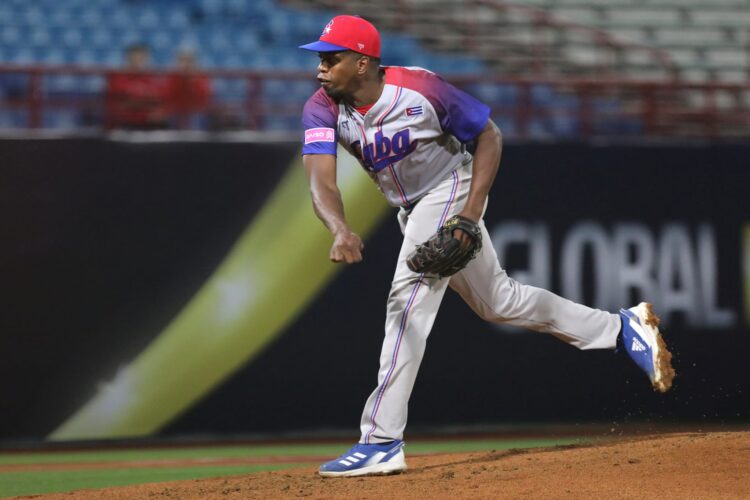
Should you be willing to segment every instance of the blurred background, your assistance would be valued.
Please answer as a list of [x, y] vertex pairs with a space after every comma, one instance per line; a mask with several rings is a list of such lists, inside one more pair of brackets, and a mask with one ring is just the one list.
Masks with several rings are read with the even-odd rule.
[[384, 65], [420, 66], [436, 72], [489, 105], [505, 139], [503, 162], [485, 217], [501, 262], [516, 279], [550, 289], [577, 301], [612, 311], [649, 299], [660, 312], [678, 375], [672, 392], [656, 396], [641, 373], [623, 356], [609, 352], [580, 352], [549, 337], [485, 324], [449, 292], [436, 322], [410, 406], [410, 430], [493, 430], [504, 426], [651, 423], [670, 425], [745, 425], [750, 417], [750, 374], [745, 361], [750, 339], [750, 0], [390, 0], [378, 2], [336, 0], [0, 0], [0, 302], [0, 443], [145, 437], [224, 436], [357, 436], [360, 408], [375, 385], [386, 298], [401, 238], [393, 214], [355, 162], [340, 154], [340, 179], [351, 224], [366, 237], [365, 264], [343, 268], [327, 262], [330, 236], [313, 215], [299, 156], [302, 105], [316, 89], [316, 56], [296, 46], [315, 40], [332, 16], [342, 13], [362, 15], [381, 29]]

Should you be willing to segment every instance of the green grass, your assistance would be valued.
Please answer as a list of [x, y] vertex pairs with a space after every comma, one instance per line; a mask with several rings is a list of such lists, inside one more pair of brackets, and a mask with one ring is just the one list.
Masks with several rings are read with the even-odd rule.
[[69, 471], [29, 472], [0, 473], [0, 497], [70, 491], [78, 489], [101, 488], [113, 486], [123, 486], [136, 484], [205, 478], [252, 473], [256, 472], [290, 468], [301, 464], [275, 464], [271, 465], [200, 466], [175, 468], [140, 468], [96, 469]]
[[[290, 468], [300, 466], [293, 458], [318, 457], [334, 457], [344, 452], [351, 443], [336, 444], [262, 445], [255, 446], [241, 445], [235, 446], [71, 451], [23, 453], [0, 453], [0, 465], [10, 465], [98, 463], [130, 461], [249, 458], [256, 457], [290, 457], [290, 463], [239, 465], [201, 465], [166, 467], [126, 467], [71, 470], [0, 472], [0, 497], [70, 491], [78, 489], [128, 485], [135, 484], [216, 477]], [[482, 451], [542, 447], [580, 443], [585, 440], [579, 438], [559, 438], [561, 439], [415, 441], [407, 444], [407, 453], [416, 454]]]

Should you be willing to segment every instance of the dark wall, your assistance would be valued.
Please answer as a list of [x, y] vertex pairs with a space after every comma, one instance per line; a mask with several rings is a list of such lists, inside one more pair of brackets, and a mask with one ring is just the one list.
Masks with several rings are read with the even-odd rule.
[[[537, 279], [555, 291], [580, 289], [583, 301], [614, 311], [646, 299], [655, 302], [664, 319], [664, 332], [673, 352], [678, 376], [673, 390], [664, 396], [653, 392], [645, 376], [622, 354], [605, 351], [580, 351], [543, 334], [501, 330], [479, 319], [449, 290], [433, 330], [409, 409], [410, 426], [428, 426], [444, 424], [545, 421], [704, 420], [723, 421], [750, 417], [750, 371], [743, 362], [750, 347], [750, 331], [744, 318], [741, 263], [743, 223], [750, 220], [748, 146], [693, 147], [689, 146], [600, 147], [572, 145], [513, 145], [506, 148], [485, 219], [497, 247], [505, 247], [505, 265], [513, 276]], [[170, 435], [204, 430], [246, 432], [280, 429], [350, 428], [355, 435], [364, 400], [375, 387], [386, 297], [401, 238], [395, 220], [389, 220], [368, 240], [364, 265], [350, 267], [265, 354], [165, 430]], [[540, 233], [547, 236], [546, 270], [530, 256]], [[639, 284], [638, 270], [645, 268], [650, 295], [627, 283]], [[566, 273], [566, 265], [580, 265], [580, 272]], [[533, 243], [512, 240], [520, 231], [525, 238]]]
[[0, 141], [0, 274], [2, 278], [0, 328], [0, 437], [42, 437], [94, 395], [98, 383], [111, 379], [120, 367], [138, 354], [167, 324], [211, 274], [280, 179], [298, 149], [288, 144], [195, 143], [139, 144], [90, 139], [50, 141]]
[[[507, 270], [515, 277], [612, 311], [647, 297], [664, 316], [666, 337], [674, 352], [678, 377], [670, 394], [654, 395], [646, 379], [624, 356], [607, 351], [581, 352], [546, 335], [499, 329], [480, 320], [449, 291], [433, 330], [410, 406], [410, 425], [524, 421], [663, 419], [733, 420], [750, 417], [750, 372], [744, 362], [750, 343], [743, 292], [742, 256], [750, 253], [741, 235], [750, 218], [748, 146], [631, 146], [549, 145], [507, 145], [485, 219]], [[110, 379], [120, 365], [132, 359], [184, 305], [224, 256], [297, 153], [297, 144], [130, 144], [95, 140], [75, 141], [0, 141], [0, 268], [3, 314], [0, 320], [0, 438], [42, 437], [93, 395], [98, 381]], [[386, 297], [401, 237], [394, 219], [389, 218], [368, 241], [364, 264], [348, 267], [275, 344], [164, 430], [164, 434], [250, 432], [356, 427], [364, 400], [375, 385]]]

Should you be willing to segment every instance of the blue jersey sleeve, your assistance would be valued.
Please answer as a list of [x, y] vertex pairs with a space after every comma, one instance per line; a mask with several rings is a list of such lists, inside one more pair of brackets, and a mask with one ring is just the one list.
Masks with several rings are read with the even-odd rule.
[[307, 102], [304, 107], [302, 119], [304, 133], [302, 154], [329, 154], [336, 155], [338, 136], [337, 126], [338, 118], [338, 105], [320, 88]]
[[442, 129], [450, 133], [464, 143], [472, 141], [484, 128], [490, 116], [490, 108], [480, 101], [433, 74], [427, 85], [427, 96], [437, 113]]

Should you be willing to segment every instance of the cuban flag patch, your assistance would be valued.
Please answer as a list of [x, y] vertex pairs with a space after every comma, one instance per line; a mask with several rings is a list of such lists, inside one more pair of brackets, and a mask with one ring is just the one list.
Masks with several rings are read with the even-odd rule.
[[412, 116], [421, 115], [423, 112], [423, 108], [420, 104], [420, 106], [416, 106], [407, 108], [406, 111], [406, 115], [408, 116]]

